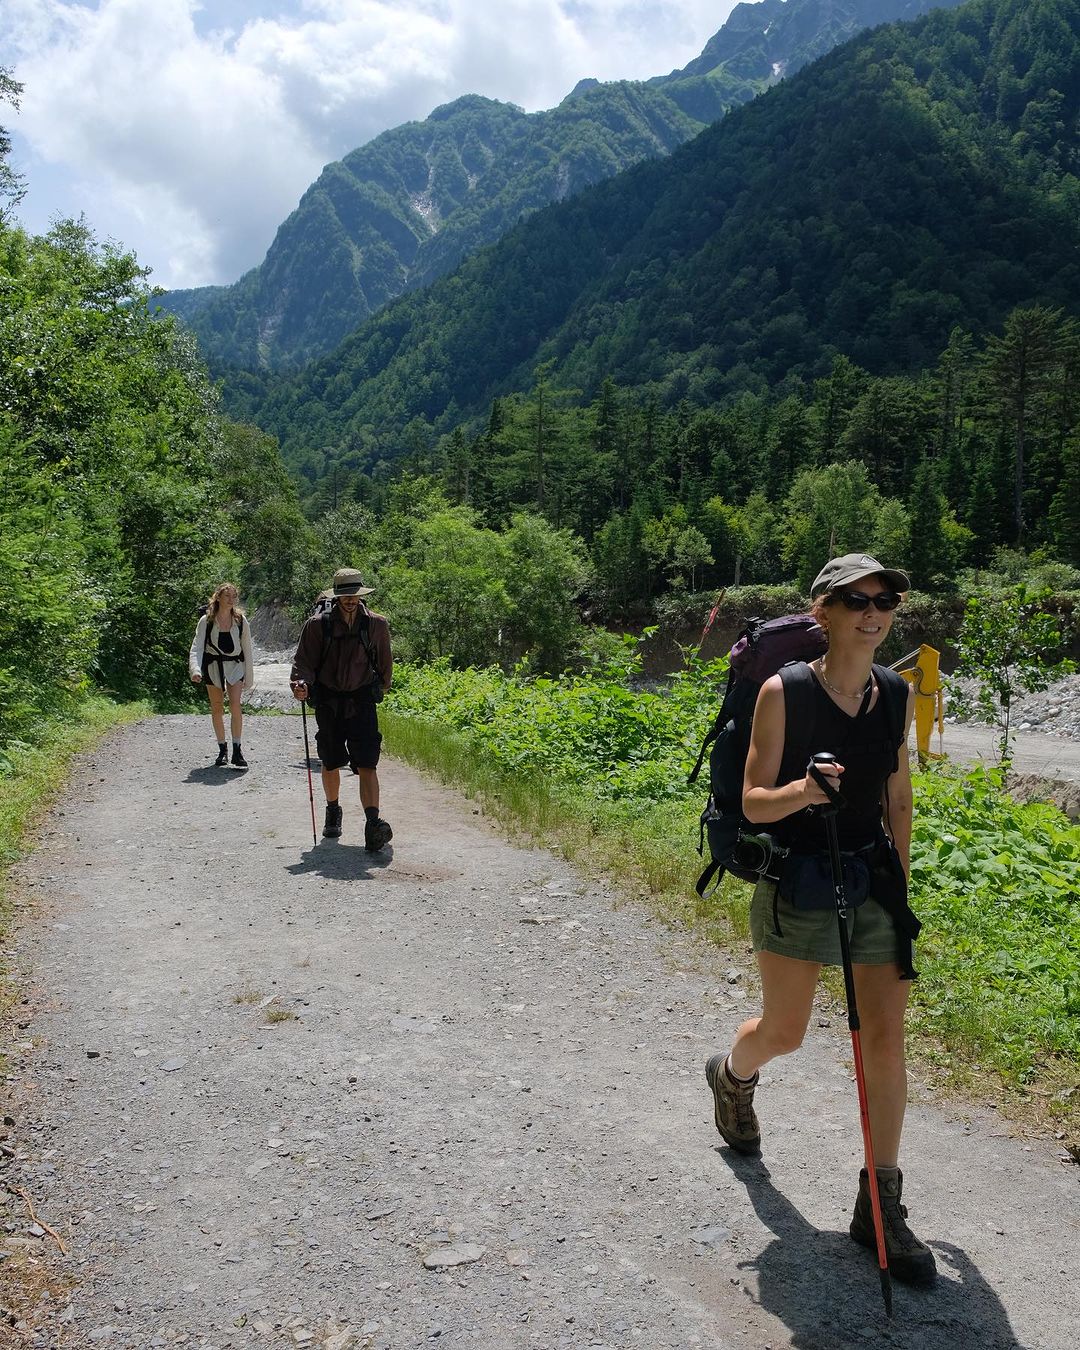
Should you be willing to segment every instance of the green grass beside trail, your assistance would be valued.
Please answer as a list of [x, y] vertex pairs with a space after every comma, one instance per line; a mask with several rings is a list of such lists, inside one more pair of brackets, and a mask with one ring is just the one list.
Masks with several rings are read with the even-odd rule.
[[[720, 946], [746, 942], [749, 886], [730, 880], [704, 905], [696, 896], [698, 820], [708, 781], [688, 788], [685, 778], [717, 705], [718, 665], [691, 667], [664, 693], [633, 692], [618, 670], [556, 680], [509, 677], [497, 671], [457, 670], [438, 664], [395, 670], [395, 691], [381, 713], [389, 750], [479, 797], [501, 818], [643, 895], [663, 919], [695, 928]], [[1007, 794], [997, 771], [934, 769], [915, 775], [916, 817], [912, 851], [912, 903], [925, 925], [916, 960], [921, 976], [912, 989], [912, 1046], [936, 1081], [971, 1083], [987, 1070], [1045, 1120], [1056, 1119], [1080, 1145], [1080, 831], [1051, 805], [1015, 803]]]

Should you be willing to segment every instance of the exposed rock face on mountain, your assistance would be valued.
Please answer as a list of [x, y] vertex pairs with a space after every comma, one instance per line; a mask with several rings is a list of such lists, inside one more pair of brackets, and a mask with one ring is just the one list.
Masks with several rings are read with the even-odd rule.
[[172, 292], [161, 303], [192, 327], [211, 362], [258, 368], [293, 368], [328, 351], [391, 299], [444, 275], [477, 249], [498, 239], [523, 216], [648, 158], [666, 155], [727, 111], [865, 26], [959, 0], [764, 0], [740, 5], [691, 65], [646, 83], [581, 81], [555, 109], [529, 115], [513, 105], [469, 95], [435, 110], [426, 120], [396, 127], [326, 167], [279, 230], [264, 261], [233, 285]]
[[838, 0], [758, 0], [737, 5], [719, 32], [710, 39], [699, 57], [682, 69], [654, 82], [683, 80], [722, 69], [730, 76], [758, 83], [793, 73], [861, 30], [887, 22], [915, 18], [931, 8], [951, 8], [962, 0]]

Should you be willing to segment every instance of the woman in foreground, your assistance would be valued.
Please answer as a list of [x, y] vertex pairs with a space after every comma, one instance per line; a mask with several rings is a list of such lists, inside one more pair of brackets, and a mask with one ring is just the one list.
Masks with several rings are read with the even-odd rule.
[[[889, 1266], [896, 1279], [927, 1285], [937, 1276], [933, 1253], [908, 1227], [898, 1156], [907, 1095], [903, 1024], [913, 971], [912, 935], [919, 930], [906, 898], [913, 801], [906, 742], [914, 705], [914, 691], [897, 686], [898, 677], [873, 665], [876, 650], [889, 634], [895, 610], [910, 587], [907, 575], [864, 554], [850, 554], [827, 563], [813, 583], [811, 612], [827, 633], [828, 651], [799, 673], [812, 680], [813, 752], [830, 751], [837, 763], [819, 767], [844, 799], [836, 819], [848, 895], [847, 923], [858, 1008], [869, 1115]], [[751, 931], [761, 977], [763, 1012], [740, 1025], [728, 1056], [715, 1055], [706, 1066], [717, 1128], [731, 1148], [747, 1153], [759, 1151], [760, 1131], [753, 1103], [759, 1068], [802, 1044], [822, 966], [841, 964], [836, 902], [828, 865], [822, 808], [829, 799], [808, 771], [805, 741], [787, 726], [785, 680], [779, 674], [764, 682], [758, 697], [744, 779], [743, 814], [789, 851], [776, 878], [762, 876], [751, 902]], [[850, 1231], [852, 1238], [873, 1251], [876, 1245], [867, 1173], [862, 1169]]]

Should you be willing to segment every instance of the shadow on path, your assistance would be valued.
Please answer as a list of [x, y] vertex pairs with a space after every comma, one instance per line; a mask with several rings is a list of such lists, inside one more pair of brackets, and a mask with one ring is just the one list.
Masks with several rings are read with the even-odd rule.
[[229, 782], [241, 782], [246, 776], [246, 771], [242, 771], [226, 766], [219, 767], [212, 765], [208, 765], [191, 769], [184, 781], [188, 783], [199, 783], [209, 786], [222, 786]]
[[330, 879], [349, 880], [369, 879], [389, 865], [393, 858], [393, 847], [387, 847], [374, 854], [368, 852], [365, 846], [342, 844], [334, 839], [324, 839], [315, 847], [308, 847], [297, 862], [287, 865], [285, 871], [298, 876], [317, 874]]
[[[758, 1216], [775, 1237], [754, 1260], [741, 1263], [739, 1268], [758, 1273], [758, 1303], [790, 1328], [792, 1346], [805, 1350], [853, 1350], [876, 1340], [920, 1350], [975, 1346], [982, 1350], [1015, 1350], [1019, 1345], [1003, 1305], [966, 1254], [956, 1246], [940, 1241], [929, 1241], [938, 1262], [939, 1280], [931, 1289], [913, 1289], [893, 1280], [893, 1318], [885, 1314], [875, 1255], [852, 1241], [846, 1231], [817, 1230], [773, 1185], [764, 1162], [718, 1146], [717, 1151], [744, 1186]], [[929, 1242], [916, 1222], [916, 1231]], [[857, 1181], [850, 1196], [854, 1204]]]

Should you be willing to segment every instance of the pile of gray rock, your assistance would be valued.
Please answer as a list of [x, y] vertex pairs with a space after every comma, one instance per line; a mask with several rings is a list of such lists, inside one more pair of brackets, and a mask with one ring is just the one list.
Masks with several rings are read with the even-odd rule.
[[[1080, 674], [1074, 674], [1057, 681], [1044, 691], [1019, 696], [1012, 704], [1010, 723], [1013, 730], [1046, 734], [1080, 741]], [[949, 713], [950, 691], [955, 691], [972, 703], [977, 689], [973, 680], [946, 677], [946, 723], [959, 723], [965, 720], [981, 720], [977, 718], [962, 719]]]

